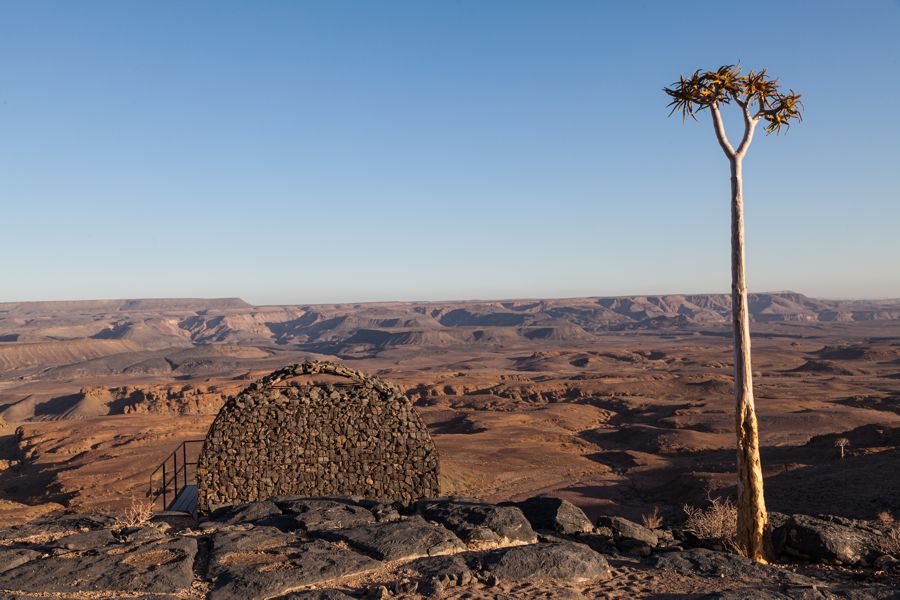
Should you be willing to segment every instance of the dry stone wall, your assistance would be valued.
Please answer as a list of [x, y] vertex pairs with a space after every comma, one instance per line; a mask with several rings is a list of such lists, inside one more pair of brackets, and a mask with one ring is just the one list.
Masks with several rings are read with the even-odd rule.
[[[335, 362], [315, 361], [290, 366], [275, 372], [252, 384], [223, 406], [209, 430], [197, 466], [198, 508], [205, 512], [220, 506], [285, 495], [320, 496], [351, 495], [405, 502], [439, 495], [437, 452], [424, 424], [409, 400], [394, 386]], [[330, 375], [347, 378], [347, 384], [311, 381], [301, 385], [287, 385], [286, 380], [307, 375]]]

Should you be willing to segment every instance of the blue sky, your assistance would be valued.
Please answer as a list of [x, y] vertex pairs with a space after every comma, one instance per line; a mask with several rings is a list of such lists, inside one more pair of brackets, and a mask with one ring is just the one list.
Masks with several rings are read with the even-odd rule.
[[790, 289], [827, 297], [900, 297], [900, 1], [716, 3], [712, 8], [668, 2], [389, 1], [379, 2], [0, 2], [0, 20], [0, 301], [120, 297], [239, 296], [256, 303], [539, 297], [728, 291], [729, 287], [728, 168], [705, 115], [699, 124], [668, 117], [662, 88], [683, 72], [738, 61], [750, 68], [768, 66], [786, 85], [805, 94], [805, 121], [784, 136], [757, 136], [744, 165], [750, 291]]

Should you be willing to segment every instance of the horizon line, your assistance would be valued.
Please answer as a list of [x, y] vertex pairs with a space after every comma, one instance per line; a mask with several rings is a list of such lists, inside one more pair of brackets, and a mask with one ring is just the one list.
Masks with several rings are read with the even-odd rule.
[[[384, 304], [434, 304], [511, 302], [590, 299], [610, 299], [644, 297], [691, 296], [729, 296], [731, 292], [665, 292], [663, 293], [640, 293], [605, 295], [592, 295], [532, 296], [481, 298], [456, 298], [432, 300], [402, 300], [398, 299], [380, 300], [299, 302], [277, 303], [257, 303], [249, 302], [240, 296], [160, 296], [101, 298], [85, 298], [42, 300], [0, 300], [0, 305], [23, 304], [47, 304], [149, 301], [240, 301], [254, 308], [301, 306]], [[749, 292], [750, 295], [768, 294], [773, 295], [795, 294], [814, 299], [836, 301], [900, 301], [900, 297], [838, 296], [812, 296], [793, 290], [767, 290], [756, 292]]]

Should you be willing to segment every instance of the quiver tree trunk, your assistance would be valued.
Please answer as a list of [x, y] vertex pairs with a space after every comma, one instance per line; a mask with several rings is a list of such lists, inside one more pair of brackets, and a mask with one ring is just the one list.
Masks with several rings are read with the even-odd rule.
[[744, 259], [744, 230], [742, 184], [742, 156], [731, 157], [731, 208], [732, 230], [731, 248], [732, 252], [732, 319], [734, 339], [734, 367], [736, 414], [738, 484], [737, 544], [739, 548], [754, 560], [764, 561], [768, 554], [766, 550], [767, 516], [763, 491], [763, 480], [759, 450], [758, 428], [753, 395], [749, 310]]
[[[742, 180], [742, 161], [752, 141], [756, 125], [762, 120], [766, 121], [766, 133], [778, 132], [792, 122], [802, 120], [800, 94], [781, 92], [777, 79], [767, 75], [766, 69], [742, 74], [739, 65], [724, 65], [715, 70], [697, 71], [687, 77], [681, 75], [678, 81], [663, 90], [670, 98], [671, 114], [678, 111], [685, 120], [689, 116], [695, 120], [697, 112], [709, 110], [718, 143], [729, 160], [731, 169], [732, 247], [732, 315], [733, 319], [738, 483], [738, 510], [736, 539], [739, 549], [752, 559], [764, 562], [771, 554], [767, 538], [768, 529], [759, 448], [758, 430], [753, 396], [747, 288], [745, 279]], [[740, 107], [744, 122], [743, 136], [736, 150], [728, 140], [719, 107], [730, 104]]]

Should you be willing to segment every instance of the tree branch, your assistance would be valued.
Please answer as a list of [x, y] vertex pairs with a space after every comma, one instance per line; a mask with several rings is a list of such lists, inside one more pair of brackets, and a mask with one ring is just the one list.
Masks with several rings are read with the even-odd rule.
[[779, 108], [775, 108], [771, 109], [760, 109], [752, 118], [756, 120], [766, 115], [772, 115], [777, 114]]
[[743, 157], [752, 142], [754, 131], [760, 117], [755, 117], [751, 116], [748, 106], [742, 104], [741, 107], [743, 112], [745, 128], [743, 138], [736, 152], [735, 156], [739, 157]]
[[715, 132], [720, 145], [727, 157], [731, 159], [735, 157], [735, 152], [727, 137], [719, 109], [717, 103], [713, 102], [709, 106], [713, 121]]

